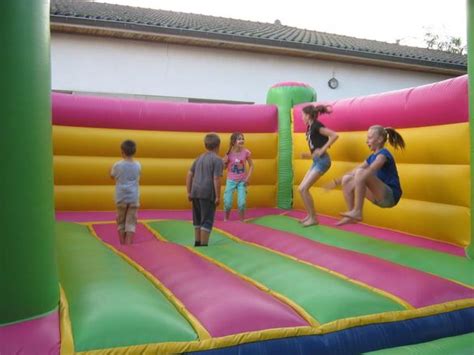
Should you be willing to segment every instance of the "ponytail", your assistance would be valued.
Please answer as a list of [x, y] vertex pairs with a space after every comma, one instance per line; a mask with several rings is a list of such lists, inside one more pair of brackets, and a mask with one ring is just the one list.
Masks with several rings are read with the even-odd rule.
[[369, 130], [373, 130], [377, 132], [377, 134], [383, 137], [383, 143], [384, 143], [388, 140], [389, 144], [395, 148], [396, 149], [402, 149], [402, 151], [405, 147], [405, 143], [403, 138], [402, 137], [394, 128], [390, 127], [385, 127], [378, 125], [374, 125], [369, 128]]
[[385, 130], [388, 138], [389, 144], [395, 148], [395, 149], [399, 149], [403, 150], [405, 147], [405, 143], [403, 138], [402, 137], [394, 128], [390, 127], [386, 127]]
[[310, 105], [303, 107], [303, 113], [308, 114], [312, 120], [316, 120], [318, 118], [319, 114], [328, 114], [332, 112], [331, 106], [323, 105], [318, 105], [316, 106]]

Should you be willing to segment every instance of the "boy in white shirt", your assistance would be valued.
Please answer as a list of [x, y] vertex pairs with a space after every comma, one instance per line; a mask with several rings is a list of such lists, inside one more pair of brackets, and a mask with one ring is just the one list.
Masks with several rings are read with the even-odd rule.
[[115, 163], [110, 172], [110, 176], [116, 181], [115, 194], [115, 200], [117, 212], [117, 226], [120, 244], [132, 244], [132, 240], [135, 232], [137, 220], [137, 213], [139, 205], [139, 181], [141, 170], [141, 164], [133, 159], [136, 152], [136, 145], [134, 141], [130, 140], [126, 140], [121, 145], [121, 152], [123, 159]]

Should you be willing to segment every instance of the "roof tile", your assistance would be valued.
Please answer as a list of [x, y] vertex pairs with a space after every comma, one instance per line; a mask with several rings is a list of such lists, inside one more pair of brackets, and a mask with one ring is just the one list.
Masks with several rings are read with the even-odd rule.
[[185, 35], [186, 31], [201, 32], [204, 38], [208, 34], [213, 34], [222, 37], [222, 39], [236, 42], [252, 39], [260, 43], [286, 48], [290, 47], [316, 52], [321, 51], [321, 47], [346, 55], [359, 56], [369, 56], [388, 61], [412, 61], [422, 65], [467, 70], [467, 56], [436, 50], [392, 44], [384, 42], [303, 29], [282, 25], [195, 14], [143, 8], [103, 3], [91, 2], [84, 0], [52, 0], [50, 12], [52, 22], [67, 21], [68, 18], [81, 19], [90, 26], [106, 27], [100, 22], [145, 25], [144, 31], [152, 29], [156, 33], [160, 28], [170, 30], [179, 30], [181, 35]]

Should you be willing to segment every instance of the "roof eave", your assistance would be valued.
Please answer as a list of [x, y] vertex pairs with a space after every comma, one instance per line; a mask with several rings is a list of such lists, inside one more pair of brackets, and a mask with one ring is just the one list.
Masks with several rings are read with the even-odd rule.
[[65, 16], [51, 15], [51, 31], [58, 32], [141, 40], [210, 47], [236, 49], [250, 51], [311, 58], [359, 64], [366, 64], [399, 69], [449, 75], [461, 75], [466, 74], [467, 68], [461, 65], [441, 63], [420, 60], [415, 58], [394, 57], [375, 53], [349, 50], [325, 46], [304, 44], [302, 43], [233, 35], [175, 28], [151, 26], [143, 24], [80, 18]]

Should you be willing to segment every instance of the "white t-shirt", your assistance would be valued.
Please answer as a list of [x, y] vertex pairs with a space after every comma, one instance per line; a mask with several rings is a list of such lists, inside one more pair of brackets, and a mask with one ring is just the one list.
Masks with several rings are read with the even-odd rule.
[[112, 168], [111, 174], [115, 179], [116, 183], [115, 196], [115, 200], [116, 204], [134, 204], [139, 205], [139, 181], [141, 169], [141, 164], [137, 161], [122, 160], [115, 163]]

